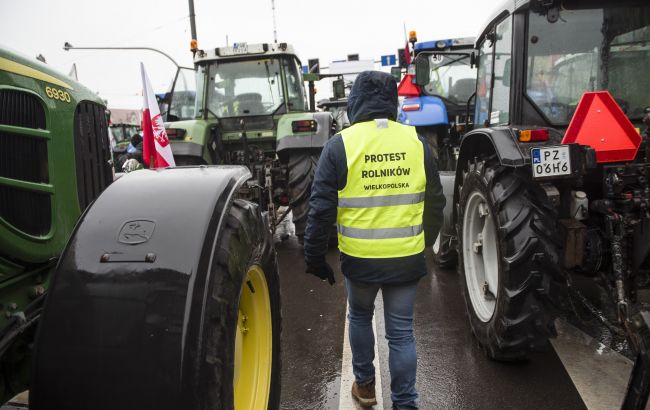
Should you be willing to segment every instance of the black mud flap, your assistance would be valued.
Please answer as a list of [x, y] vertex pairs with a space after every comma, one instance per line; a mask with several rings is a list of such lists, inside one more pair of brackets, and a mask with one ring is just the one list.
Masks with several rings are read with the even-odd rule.
[[236, 190], [250, 175], [245, 167], [203, 167], [135, 171], [121, 178], [110, 186], [83, 215], [60, 260], [48, 295], [37, 338], [30, 401], [30, 409], [182, 409], [196, 390], [198, 335], [204, 315], [202, 311], [207, 294], [210, 268], [216, 257], [222, 228]]

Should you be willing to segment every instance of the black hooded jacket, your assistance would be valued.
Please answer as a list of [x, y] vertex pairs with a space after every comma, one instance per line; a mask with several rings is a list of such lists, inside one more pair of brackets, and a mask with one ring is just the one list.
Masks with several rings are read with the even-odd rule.
[[[338, 198], [338, 191], [345, 187], [348, 173], [345, 149], [341, 135], [337, 134], [326, 143], [317, 166], [311, 193], [310, 206], [304, 240], [304, 252], [307, 265], [318, 266], [324, 263], [331, 226], [336, 222]], [[353, 125], [358, 123], [380, 118], [395, 120], [398, 107], [396, 81], [388, 74], [376, 71], [366, 71], [358, 75], [348, 98], [348, 117]], [[404, 257], [392, 258], [359, 258], [341, 253], [341, 266], [343, 274], [353, 280], [361, 282], [394, 284], [408, 282], [418, 279], [426, 274], [426, 265], [423, 253]], [[426, 246], [431, 246], [435, 240], [441, 225], [445, 203], [436, 163], [428, 144], [420, 137], [424, 147], [424, 156], [426, 176], [425, 201], [423, 220]]]

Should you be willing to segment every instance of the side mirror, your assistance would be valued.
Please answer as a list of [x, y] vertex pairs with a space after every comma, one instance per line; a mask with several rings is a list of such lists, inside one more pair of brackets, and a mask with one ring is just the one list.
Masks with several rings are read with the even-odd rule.
[[334, 98], [337, 99], [345, 98], [345, 83], [343, 78], [333, 81], [333, 90]]
[[391, 67], [391, 74], [397, 83], [400, 83], [402, 74], [401, 69], [402, 71], [401, 67], [397, 66], [398, 67]]
[[478, 66], [478, 56], [473, 50], [470, 55], [470, 68], [474, 68]]
[[422, 55], [417, 56], [415, 60], [416, 84], [420, 86], [426, 86], [430, 81], [430, 72], [429, 59], [428, 55]]

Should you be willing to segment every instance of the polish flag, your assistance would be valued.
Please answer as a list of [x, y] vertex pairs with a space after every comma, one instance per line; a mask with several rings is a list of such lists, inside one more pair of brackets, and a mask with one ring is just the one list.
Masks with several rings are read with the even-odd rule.
[[408, 40], [407, 40], [405, 45], [404, 52], [404, 56], [405, 62], [407, 66], [411, 64], [411, 54]]
[[[147, 75], [143, 64], [141, 62], [141, 69], [143, 85], [143, 151], [143, 159], [146, 165], [152, 168], [174, 167], [175, 163], [170, 144], [166, 133], [160, 111], [152, 87]], [[153, 159], [153, 164], [150, 163]]]

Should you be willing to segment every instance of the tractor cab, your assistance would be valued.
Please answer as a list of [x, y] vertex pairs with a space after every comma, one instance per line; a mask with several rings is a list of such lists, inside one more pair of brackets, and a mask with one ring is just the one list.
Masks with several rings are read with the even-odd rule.
[[[195, 70], [179, 68], [171, 90], [161, 101], [169, 127], [168, 132], [174, 154], [181, 159], [180, 163], [232, 163], [229, 152], [246, 150], [246, 142], [254, 143], [261, 152], [270, 153], [277, 149], [277, 126], [287, 126], [279, 117], [289, 114], [308, 112], [307, 100], [300, 69], [301, 65], [291, 46], [285, 43], [275, 44], [258, 44], [236, 43], [231, 47], [221, 47], [205, 50], [196, 50], [194, 56]], [[246, 131], [246, 141], [241, 141], [242, 130]], [[247, 155], [239, 155], [240, 160]]]
[[469, 102], [475, 89], [476, 79], [476, 71], [472, 64], [473, 38], [462, 38], [431, 41], [415, 43], [414, 47], [415, 57], [414, 64], [399, 86], [398, 93], [403, 99], [400, 104], [398, 119], [402, 123], [415, 126], [420, 134], [426, 137], [437, 152], [441, 170], [455, 170], [456, 156], [461, 134], [471, 120], [473, 109]]
[[[520, 81], [523, 86], [524, 102], [521, 112], [513, 119], [521, 123], [564, 128], [568, 126], [584, 92], [608, 91], [628, 118], [638, 127], [650, 102], [650, 78], [647, 74], [647, 68], [650, 61], [650, 6], [645, 2], [636, 2], [640, 7], [634, 7], [634, 2], [585, 2], [567, 1], [564, 8], [557, 4], [546, 6], [532, 4], [525, 16], [528, 22], [528, 32], [526, 43], [527, 54], [523, 62], [527, 70], [517, 73], [514, 83]], [[502, 123], [508, 118], [507, 114], [496, 114], [494, 108], [488, 109], [486, 96], [478, 93], [477, 113], [483, 121], [488, 120], [487, 112], [490, 111], [490, 123]], [[506, 64], [502, 82], [509, 80], [510, 66], [509, 56], [500, 56]], [[479, 62], [479, 82], [485, 81], [485, 63]], [[482, 55], [487, 48], [489, 40], [481, 45]]]

